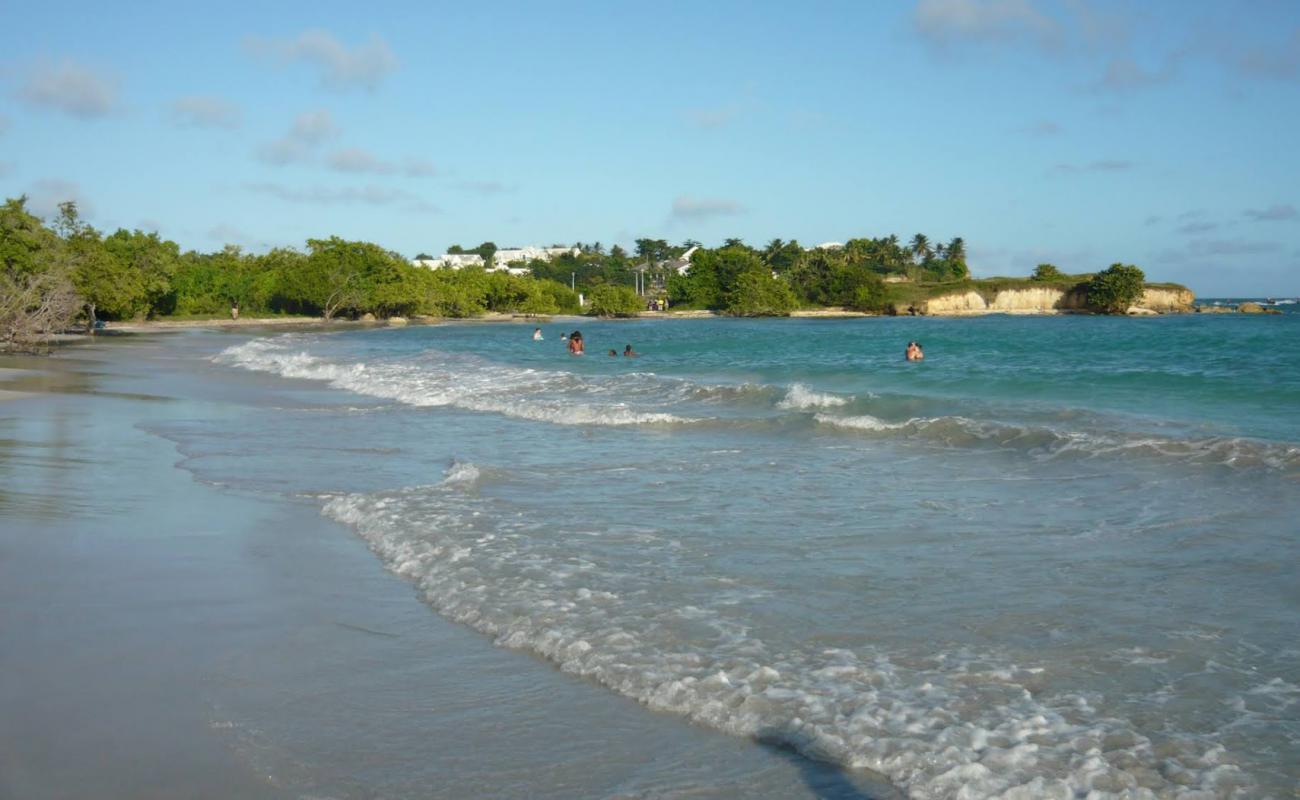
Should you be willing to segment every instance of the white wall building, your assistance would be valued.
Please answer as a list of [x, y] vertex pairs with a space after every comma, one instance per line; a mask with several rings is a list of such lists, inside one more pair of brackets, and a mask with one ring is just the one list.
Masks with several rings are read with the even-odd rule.
[[416, 259], [412, 261], [412, 265], [431, 269], [448, 268], [457, 270], [467, 267], [479, 267], [484, 266], [484, 259], [478, 253], [462, 254], [452, 254], [448, 253], [433, 259]]
[[580, 249], [572, 247], [559, 247], [545, 248], [533, 246], [528, 246], [520, 248], [507, 248], [499, 249], [494, 253], [492, 269], [508, 269], [510, 264], [523, 263], [533, 260], [549, 261], [558, 256], [566, 254], [579, 255]]

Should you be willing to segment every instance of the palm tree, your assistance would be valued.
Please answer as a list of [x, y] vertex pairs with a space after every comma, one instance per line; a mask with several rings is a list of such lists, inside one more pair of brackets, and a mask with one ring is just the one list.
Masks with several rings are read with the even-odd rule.
[[923, 263], [931, 258], [932, 254], [928, 238], [924, 234], [916, 233], [911, 242], [911, 252], [919, 261]]

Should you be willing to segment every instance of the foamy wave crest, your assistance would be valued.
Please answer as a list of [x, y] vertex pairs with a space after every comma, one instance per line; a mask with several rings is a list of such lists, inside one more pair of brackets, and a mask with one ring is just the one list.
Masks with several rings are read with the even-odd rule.
[[790, 386], [784, 398], [777, 404], [778, 408], [788, 410], [806, 410], [820, 408], [840, 407], [848, 403], [850, 399], [830, 394], [816, 392], [802, 384], [796, 383]]
[[503, 499], [467, 492], [445, 481], [437, 485], [333, 498], [322, 513], [354, 527], [390, 570], [413, 581], [426, 601], [440, 614], [494, 637], [499, 645], [527, 650], [657, 710], [674, 713], [733, 734], [779, 741], [815, 758], [879, 771], [914, 798], [1227, 797], [1248, 793], [1250, 784], [1221, 745], [1197, 737], [1166, 734], [1156, 743], [1130, 721], [1096, 711], [1084, 696], [1043, 694], [1041, 668], [1008, 663], [994, 655], [963, 651], [900, 659], [883, 650], [828, 648], [818, 644], [770, 646], [754, 631], [759, 625], [736, 600], [738, 586], [681, 567], [679, 543], [667, 532], [649, 528], [601, 531], [602, 556], [593, 555], [588, 532], [546, 528], [536, 515]]
[[454, 461], [445, 472], [442, 485], [449, 486], [471, 487], [477, 484], [481, 476], [481, 472], [478, 467], [471, 463], [466, 462]]
[[643, 406], [653, 406], [657, 398], [642, 391], [643, 397], [636, 397], [618, 386], [632, 381], [619, 375], [604, 384], [567, 373], [494, 364], [475, 357], [429, 352], [413, 359], [380, 361], [373, 363], [336, 363], [314, 356], [302, 349], [305, 339], [292, 334], [270, 339], [257, 339], [227, 349], [216, 357], [217, 362], [294, 378], [324, 381], [337, 388], [414, 406], [448, 406], [555, 424], [612, 426], [691, 423], [699, 420]]
[[975, 420], [960, 416], [916, 417], [900, 422], [888, 422], [870, 415], [841, 416], [819, 413], [813, 418], [820, 424], [840, 429], [923, 440], [950, 446], [989, 446], [1020, 450], [1040, 458], [1152, 458], [1241, 469], [1260, 468], [1291, 473], [1300, 472], [1300, 447], [1236, 437], [1218, 437], [1183, 439], [1136, 433], [1060, 431], [1048, 427]]

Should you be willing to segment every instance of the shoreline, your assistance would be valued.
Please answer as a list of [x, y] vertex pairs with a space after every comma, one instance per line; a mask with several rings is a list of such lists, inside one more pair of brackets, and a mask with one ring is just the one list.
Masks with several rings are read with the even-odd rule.
[[[301, 406], [306, 421], [345, 393], [258, 373], [215, 369], [209, 358], [232, 341], [191, 324], [194, 335], [109, 337], [44, 357], [4, 357], [0, 391], [19, 389], [25, 396], [0, 405], [0, 468], [11, 463], [0, 498], [0, 662], [0, 797], [245, 797], [272, 800], [321, 796], [568, 798], [580, 784], [600, 795], [690, 793], [706, 785], [708, 797], [746, 796], [763, 787], [785, 797], [814, 797], [830, 786], [846, 797], [892, 798], [898, 795], [864, 771], [849, 771], [658, 712], [437, 615], [409, 581], [389, 571], [351, 529], [321, 516], [321, 501], [212, 479], [190, 465], [261, 446], [224, 437], [211, 454], [200, 448], [209, 422], [238, 420], [228, 431], [251, 431], [289, 404]], [[408, 765], [394, 774], [373, 767], [391, 761]], [[350, 449], [332, 457], [355, 460]]]

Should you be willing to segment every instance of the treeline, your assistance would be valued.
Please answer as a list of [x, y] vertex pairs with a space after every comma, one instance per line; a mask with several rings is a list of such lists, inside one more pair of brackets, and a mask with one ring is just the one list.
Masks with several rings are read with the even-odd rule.
[[78, 323], [91, 327], [99, 320], [229, 314], [233, 306], [251, 315], [294, 314], [333, 317], [432, 315], [462, 317], [489, 312], [548, 314], [580, 312], [577, 295], [562, 283], [481, 270], [429, 270], [412, 266], [403, 256], [370, 243], [331, 238], [308, 240], [305, 252], [282, 247], [257, 256], [230, 245], [215, 253], [182, 252], [177, 244], [148, 232], [120, 230], [106, 236], [80, 219], [75, 203], [62, 203], [58, 217], [48, 226], [27, 210], [25, 198], [7, 200], [0, 210], [0, 348], [22, 348]]
[[[840, 306], [863, 311], [886, 312], [892, 303], [885, 279], [890, 276], [916, 283], [939, 284], [963, 280], [969, 276], [964, 242], [960, 237], [934, 246], [924, 234], [918, 234], [906, 245], [897, 236], [851, 239], [841, 247], [806, 249], [795, 240], [774, 239], [759, 250], [738, 239], [728, 239], [717, 249], [706, 249], [692, 239], [675, 246], [661, 239], [637, 239], [634, 254], [615, 246], [606, 251], [600, 243], [577, 243], [578, 255], [564, 254], [550, 261], [535, 260], [526, 265], [536, 277], [571, 283], [588, 292], [601, 285], [632, 285], [636, 271], [644, 272], [648, 294], [666, 297], [674, 308], [706, 309], [737, 315], [784, 314], [803, 306]], [[681, 255], [695, 247], [687, 270], [679, 270]]]

